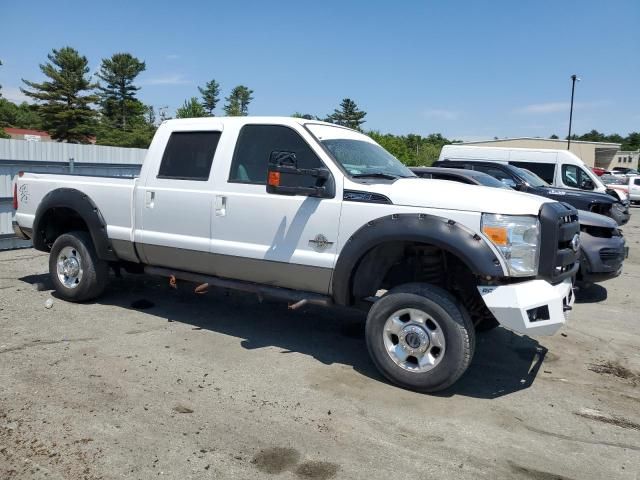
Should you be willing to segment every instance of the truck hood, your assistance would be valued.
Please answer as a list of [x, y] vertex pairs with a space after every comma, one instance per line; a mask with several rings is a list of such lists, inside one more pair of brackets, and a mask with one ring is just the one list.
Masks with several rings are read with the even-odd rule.
[[395, 205], [412, 206], [423, 208], [433, 208], [501, 214], [520, 215], [538, 215], [542, 204], [554, 201], [549, 199], [512, 190], [465, 184], [444, 180], [428, 179], [416, 177], [395, 180], [391, 183], [371, 182], [350, 182], [344, 186], [348, 189], [379, 193], [388, 197]]
[[587, 204], [588, 203], [613, 204], [618, 200], [605, 193], [554, 187], [534, 187], [534, 191], [539, 192], [539, 195], [549, 197], [559, 201], [571, 203], [574, 201]]
[[597, 227], [602, 227], [606, 228], [617, 229], [618, 225], [612, 218], [606, 216], [591, 212], [582, 210], [578, 210], [578, 216], [580, 225], [585, 225]]

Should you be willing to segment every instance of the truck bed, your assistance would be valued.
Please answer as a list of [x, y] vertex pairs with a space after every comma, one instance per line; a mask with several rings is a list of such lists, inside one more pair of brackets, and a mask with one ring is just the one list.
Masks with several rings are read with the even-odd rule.
[[108, 236], [115, 239], [132, 240], [132, 212], [134, 187], [137, 182], [137, 178], [131, 178], [96, 176], [87, 176], [63, 174], [52, 174], [24, 173], [19, 182], [18, 193], [19, 210], [16, 214], [16, 219], [23, 228], [32, 228], [37, 208], [47, 194], [55, 189], [66, 188], [78, 190], [86, 194], [98, 205], [107, 225]]

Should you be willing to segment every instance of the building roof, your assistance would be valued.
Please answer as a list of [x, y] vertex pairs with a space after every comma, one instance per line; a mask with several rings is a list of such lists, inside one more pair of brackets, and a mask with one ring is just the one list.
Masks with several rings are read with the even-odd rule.
[[4, 127], [3, 129], [7, 134], [20, 135], [32, 135], [44, 137], [50, 137], [49, 133], [45, 131], [36, 130], [32, 129], [27, 129], [8, 127]]
[[[514, 137], [512, 138], [497, 139], [493, 139], [482, 141], [461, 142], [462, 145], [482, 144], [489, 143], [493, 143], [518, 140], [536, 141], [557, 142], [567, 143], [567, 139], [551, 139], [536, 137]], [[621, 144], [612, 142], [596, 142], [580, 140], [573, 140], [572, 138], [571, 143], [574, 144], [592, 144], [598, 146], [619, 148]]]

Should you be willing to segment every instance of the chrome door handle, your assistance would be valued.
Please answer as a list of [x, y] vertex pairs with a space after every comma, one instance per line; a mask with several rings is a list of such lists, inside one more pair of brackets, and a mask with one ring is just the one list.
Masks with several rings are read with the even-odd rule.
[[216, 195], [215, 199], [215, 203], [214, 207], [216, 216], [226, 216], [227, 197], [226, 196]]
[[155, 199], [155, 192], [153, 191], [146, 191], [145, 194], [145, 207], [148, 208], [152, 208], [154, 207]]

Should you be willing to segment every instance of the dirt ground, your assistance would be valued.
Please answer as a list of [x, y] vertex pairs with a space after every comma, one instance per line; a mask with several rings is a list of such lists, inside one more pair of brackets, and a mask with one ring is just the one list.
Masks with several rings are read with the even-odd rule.
[[[313, 307], [290, 312], [283, 303], [258, 302], [254, 296], [219, 291], [198, 297], [187, 283], [172, 291], [165, 280], [140, 275], [114, 279], [104, 297], [92, 304], [70, 304], [53, 297], [47, 275], [47, 255], [31, 250], [0, 252], [0, 479], [204, 479], [208, 478], [347, 479], [514, 478], [542, 480], [567, 479], [638, 479], [640, 467], [640, 208], [634, 208], [634, 215], [624, 231], [631, 253], [622, 276], [580, 293], [568, 325], [556, 337], [527, 338], [500, 328], [480, 336], [472, 367], [452, 389], [438, 395], [420, 395], [388, 385], [374, 370], [366, 352], [362, 315]], [[44, 308], [51, 297], [54, 306]]]

